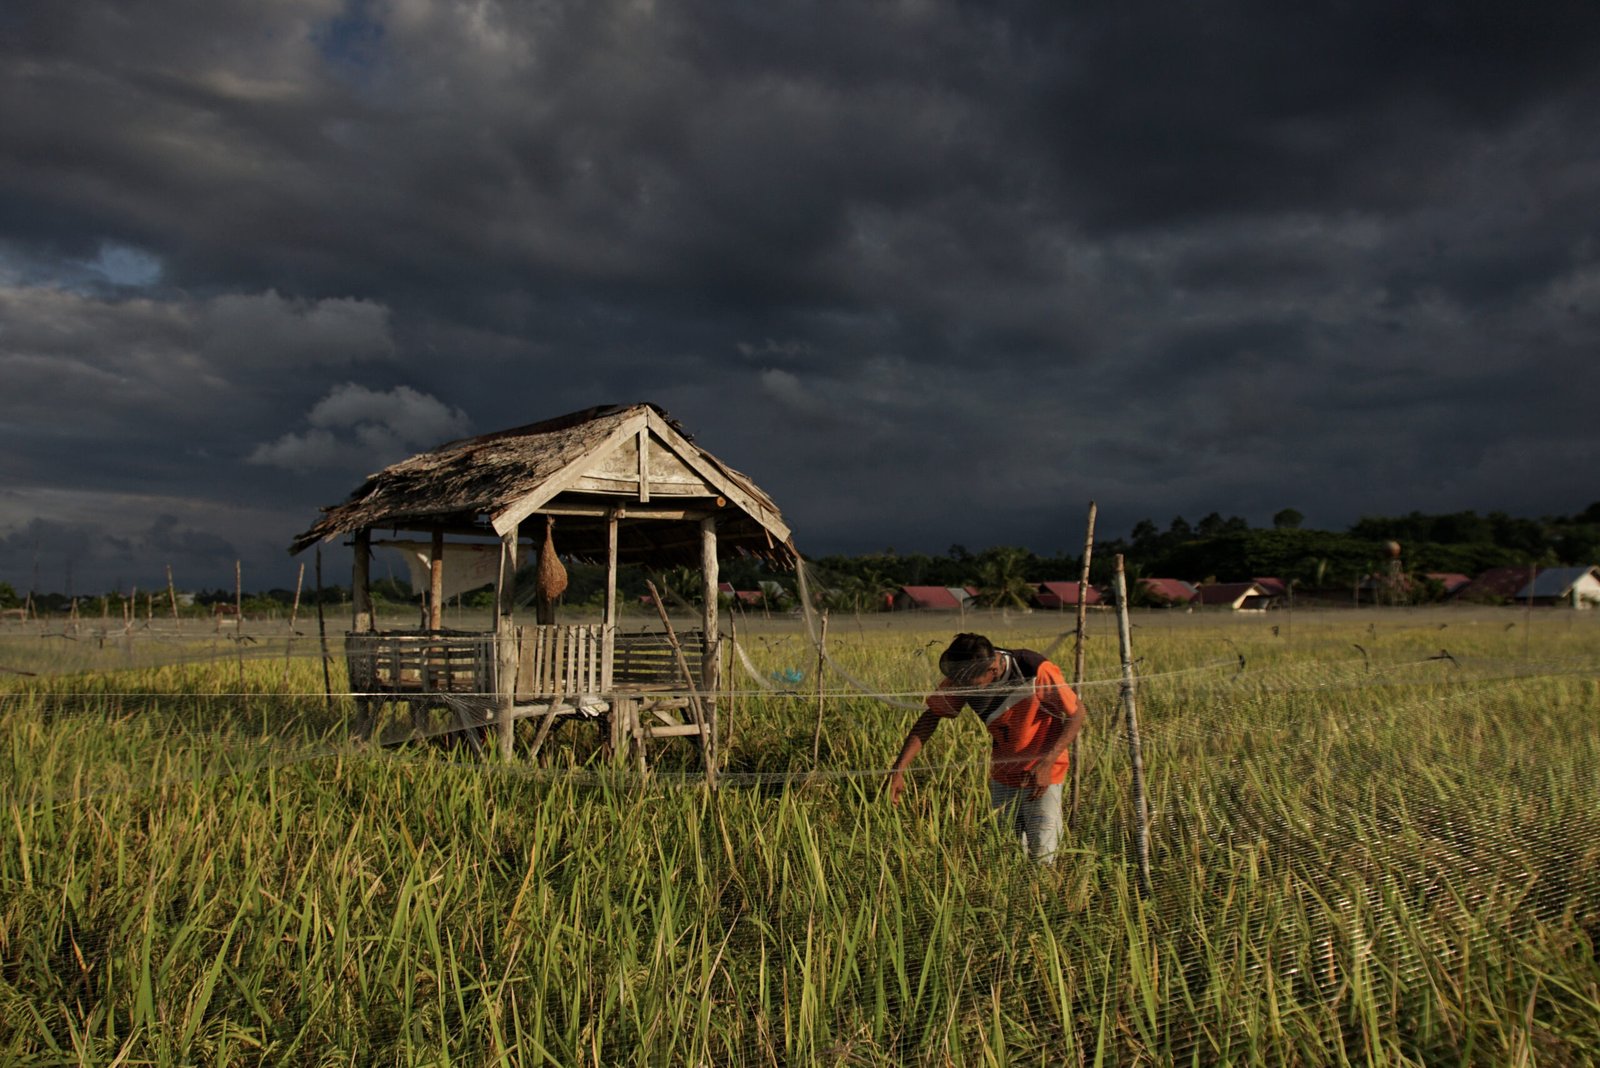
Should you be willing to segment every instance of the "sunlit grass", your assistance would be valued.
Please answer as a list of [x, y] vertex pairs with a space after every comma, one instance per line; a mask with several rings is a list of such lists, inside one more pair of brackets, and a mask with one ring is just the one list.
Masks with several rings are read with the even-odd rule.
[[[695, 1064], [1584, 1063], [1600, 1045], [1600, 761], [1597, 626], [1546, 613], [1529, 641], [1518, 614], [1333, 613], [1249, 620], [1140, 615], [1135, 635], [1153, 831], [1154, 893], [1141, 899], [1128, 862], [1129, 805], [1114, 632], [1100, 617], [1090, 642], [1084, 806], [1059, 864], [1041, 871], [993, 833], [986, 819], [985, 739], [975, 722], [949, 724], [932, 739], [905, 803], [889, 807], [877, 791], [911, 716], [824, 677], [823, 748], [812, 765], [816, 655], [791, 623], [747, 627], [751, 658], [794, 692], [766, 692], [734, 668], [724, 712], [726, 787], [708, 796], [687, 742], [665, 744], [649, 781], [603, 764], [575, 726], [561, 728], [540, 766], [472, 762], [460, 749], [357, 747], [346, 735], [348, 705], [326, 699], [314, 642], [167, 665], [102, 663], [95, 670], [10, 679], [0, 702], [0, 1063]], [[922, 692], [953, 620], [914, 629], [870, 617], [831, 620], [830, 653], [852, 674], [889, 695]], [[1055, 616], [965, 622], [1042, 650], [1066, 627]]]

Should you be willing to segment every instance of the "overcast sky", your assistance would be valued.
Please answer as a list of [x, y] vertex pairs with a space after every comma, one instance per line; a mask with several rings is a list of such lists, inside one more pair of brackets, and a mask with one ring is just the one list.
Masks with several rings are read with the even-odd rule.
[[419, 0], [13, 0], [0, 25], [0, 581], [81, 592], [157, 581], [170, 561], [182, 586], [229, 584], [240, 556], [249, 586], [293, 582], [287, 541], [381, 465], [444, 441], [600, 404], [653, 400], [774, 496], [807, 554], [1022, 543], [1044, 553], [1076, 548], [1087, 500], [1099, 499], [1104, 533], [1216, 510], [1264, 524], [1284, 506], [1336, 530], [1367, 514], [1468, 509], [1568, 514], [1600, 496], [1600, 4], [1427, 2], [1074, 4], [461, 2]]

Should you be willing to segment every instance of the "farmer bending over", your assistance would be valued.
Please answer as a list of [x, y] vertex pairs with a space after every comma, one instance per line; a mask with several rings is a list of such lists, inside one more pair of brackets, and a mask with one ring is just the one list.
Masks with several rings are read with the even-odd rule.
[[944, 678], [926, 702], [927, 708], [914, 723], [893, 766], [889, 785], [890, 799], [897, 803], [905, 785], [904, 773], [942, 719], [957, 717], [965, 704], [982, 719], [991, 736], [990, 786], [991, 806], [1000, 828], [1022, 834], [1034, 859], [1049, 863], [1056, 853], [1062, 825], [1062, 785], [1069, 766], [1069, 748], [1082, 726], [1083, 709], [1057, 666], [1038, 653], [1023, 649], [996, 649], [985, 635], [958, 633], [938, 662]]

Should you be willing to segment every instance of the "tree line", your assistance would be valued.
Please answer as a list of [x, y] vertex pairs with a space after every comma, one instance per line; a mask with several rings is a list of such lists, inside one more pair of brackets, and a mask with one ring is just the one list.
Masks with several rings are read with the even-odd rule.
[[[1111, 583], [1114, 555], [1123, 554], [1131, 577], [1170, 577], [1198, 583], [1245, 581], [1269, 575], [1307, 590], [1348, 588], [1383, 568], [1390, 540], [1400, 543], [1402, 566], [1424, 596], [1431, 586], [1420, 578], [1428, 572], [1474, 575], [1495, 567], [1585, 565], [1600, 561], [1600, 501], [1577, 514], [1528, 519], [1497, 511], [1363, 517], [1344, 531], [1305, 529], [1303, 513], [1289, 507], [1276, 513], [1270, 527], [1254, 528], [1243, 518], [1212, 513], [1192, 523], [1179, 514], [1162, 527], [1147, 518], [1136, 522], [1127, 536], [1097, 541], [1091, 562], [1090, 582], [1100, 587]], [[814, 562], [820, 572], [849, 587], [879, 592], [905, 585], [974, 586], [984, 602], [998, 605], [1026, 603], [1025, 588], [1042, 581], [1075, 581], [1081, 572], [1081, 556], [1073, 554], [1042, 555], [1023, 547], [997, 546], [974, 553], [958, 543], [942, 555], [885, 551], [855, 556], [826, 556]], [[1137, 581], [1129, 599], [1143, 599]]]
[[[1101, 587], [1111, 582], [1114, 555], [1124, 554], [1130, 577], [1171, 577], [1193, 582], [1230, 582], [1270, 575], [1305, 590], [1347, 588], [1382, 568], [1389, 540], [1401, 544], [1403, 567], [1424, 595], [1430, 586], [1420, 578], [1428, 572], [1454, 572], [1473, 576], [1494, 567], [1586, 565], [1600, 561], [1600, 501], [1574, 515], [1523, 519], [1500, 511], [1363, 517], [1343, 531], [1305, 529], [1301, 512], [1289, 507], [1277, 512], [1270, 527], [1256, 528], [1240, 517], [1210, 513], [1192, 524], [1179, 514], [1162, 527], [1147, 517], [1134, 524], [1127, 536], [1096, 541], [1090, 583]], [[827, 555], [808, 562], [821, 602], [842, 609], [869, 610], [882, 607], [902, 585], [975, 587], [981, 602], [993, 606], [1028, 605], [1036, 582], [1077, 580], [1082, 557], [1073, 553], [1041, 554], [1025, 547], [1002, 545], [975, 551], [956, 543], [944, 553], [882, 551], [855, 555]], [[721, 579], [740, 590], [761, 591], [767, 607], [791, 607], [797, 594], [794, 573], [771, 570], [753, 559], [730, 559], [721, 564]], [[627, 566], [619, 571], [619, 597], [631, 604], [646, 594], [646, 581], [654, 581], [668, 599], [693, 605], [700, 597], [700, 576], [688, 567], [655, 572]], [[597, 605], [604, 599], [604, 567], [569, 563], [569, 586], [563, 601], [570, 605]], [[287, 612], [295, 591], [274, 588], [246, 596], [246, 614]], [[373, 582], [374, 599], [380, 604], [415, 604], [419, 596], [403, 578], [387, 578]], [[185, 614], [210, 615], [217, 604], [233, 605], [234, 590], [199, 590]], [[62, 594], [38, 594], [35, 607], [44, 612], [65, 612], [70, 604]], [[320, 591], [323, 604], [348, 604], [350, 590], [334, 584]], [[480, 608], [493, 605], [492, 589], [462, 595], [461, 605]], [[23, 600], [10, 585], [0, 582], [0, 608], [17, 608]], [[104, 608], [120, 616], [123, 595], [112, 592]], [[101, 597], [79, 597], [80, 611], [102, 608]], [[315, 607], [316, 591], [301, 590], [301, 607]], [[518, 578], [519, 587], [532, 585], [531, 563]], [[169, 610], [164, 591], [156, 591], [156, 611]], [[1145, 597], [1136, 580], [1131, 600]]]

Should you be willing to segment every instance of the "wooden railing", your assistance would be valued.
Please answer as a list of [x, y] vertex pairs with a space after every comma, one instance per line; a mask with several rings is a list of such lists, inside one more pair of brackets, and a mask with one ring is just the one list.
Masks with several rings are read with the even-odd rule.
[[[680, 671], [665, 633], [645, 632], [615, 635], [613, 679], [615, 686], [627, 688], [659, 689], [682, 685]], [[697, 686], [701, 684], [705, 651], [705, 634], [699, 630], [684, 630], [677, 635], [693, 683]]]
[[494, 635], [487, 633], [447, 631], [434, 632], [404, 630], [347, 634], [344, 644], [352, 693], [424, 694], [429, 693], [495, 693]]
[[[474, 693], [489, 695], [496, 693], [495, 635], [491, 632], [399, 630], [346, 635], [346, 656], [352, 692], [385, 694]], [[518, 629], [516, 698], [521, 699], [550, 699], [558, 693], [568, 697], [603, 694], [604, 628], [601, 624], [559, 625], [529, 625]], [[612, 689], [667, 690], [684, 686], [673, 648], [663, 632], [617, 633], [613, 656]], [[705, 639], [702, 631], [688, 629], [678, 635], [692, 684], [698, 686], [702, 680]]]
[[601, 694], [604, 628], [601, 624], [578, 625], [529, 625], [520, 629], [519, 666], [516, 693], [519, 698], [553, 698], [558, 692], [567, 697]]

